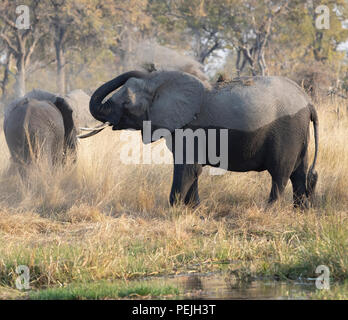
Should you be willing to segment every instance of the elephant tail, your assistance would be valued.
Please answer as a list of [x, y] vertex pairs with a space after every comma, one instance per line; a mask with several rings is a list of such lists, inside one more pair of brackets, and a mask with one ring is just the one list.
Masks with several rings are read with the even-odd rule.
[[318, 132], [319, 128], [319, 124], [317, 112], [312, 104], [309, 104], [310, 114], [310, 119], [313, 123], [314, 130], [315, 148], [314, 160], [309, 170], [307, 177], [307, 197], [311, 197], [314, 193], [315, 189], [318, 179], [318, 174], [315, 168], [316, 163], [318, 155], [319, 134]]

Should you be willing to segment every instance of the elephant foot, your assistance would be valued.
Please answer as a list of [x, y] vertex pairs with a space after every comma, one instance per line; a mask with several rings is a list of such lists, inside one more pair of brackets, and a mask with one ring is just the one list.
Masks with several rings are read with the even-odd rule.
[[185, 205], [191, 207], [192, 209], [196, 209], [200, 204], [200, 200], [196, 201], [191, 201], [187, 203], [185, 201]]
[[310, 208], [310, 204], [307, 198], [305, 197], [301, 197], [303, 198], [296, 198], [293, 205], [295, 209], [298, 209], [302, 211], [308, 210]]
[[306, 210], [308, 210], [310, 207], [310, 203], [309, 199], [304, 192], [300, 193], [294, 193], [293, 196], [293, 205], [295, 209], [299, 209], [303, 211]]
[[175, 194], [175, 197], [174, 195], [170, 195], [170, 197], [169, 202], [171, 206], [179, 205], [182, 204], [186, 206], [190, 207], [193, 209], [197, 208], [200, 204], [200, 200], [199, 197], [194, 197], [193, 199], [189, 197], [186, 197], [184, 201], [181, 196], [179, 194]]

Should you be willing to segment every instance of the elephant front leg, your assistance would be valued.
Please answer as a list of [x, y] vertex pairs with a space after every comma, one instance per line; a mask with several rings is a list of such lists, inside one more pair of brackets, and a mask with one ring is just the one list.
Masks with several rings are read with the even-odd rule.
[[202, 171], [202, 166], [198, 164], [174, 164], [173, 182], [169, 200], [171, 205], [182, 202], [186, 205], [191, 205], [194, 207], [198, 205], [200, 201], [198, 191], [198, 178]]

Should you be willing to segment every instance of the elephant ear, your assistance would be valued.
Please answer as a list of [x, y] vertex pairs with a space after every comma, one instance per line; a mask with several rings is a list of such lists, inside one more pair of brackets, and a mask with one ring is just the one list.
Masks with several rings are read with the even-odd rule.
[[199, 79], [186, 73], [177, 71], [160, 72], [149, 80], [149, 90], [151, 93], [153, 98], [148, 111], [148, 117], [151, 122], [152, 129], [164, 128], [172, 132], [176, 129], [182, 128], [195, 119], [200, 112], [204, 96], [205, 87]]
[[65, 147], [71, 150], [75, 150], [77, 144], [76, 131], [76, 130], [73, 118], [73, 111], [69, 104], [64, 98], [60, 97], [56, 97], [55, 101], [53, 102], [54, 104], [60, 112], [62, 116], [64, 125], [65, 133]]

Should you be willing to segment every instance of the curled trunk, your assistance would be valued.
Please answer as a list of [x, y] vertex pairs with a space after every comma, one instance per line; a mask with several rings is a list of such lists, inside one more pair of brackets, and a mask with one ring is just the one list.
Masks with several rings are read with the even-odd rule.
[[109, 100], [102, 104], [103, 99], [109, 94], [117, 89], [126, 83], [128, 79], [134, 77], [138, 78], [142, 78], [146, 77], [146, 73], [137, 71], [130, 71], [119, 76], [111, 80], [104, 84], [95, 91], [91, 98], [90, 103], [90, 111], [93, 117], [98, 120], [102, 122], [109, 122], [114, 125], [118, 123], [122, 115], [121, 107], [119, 110], [115, 109], [114, 104]]

